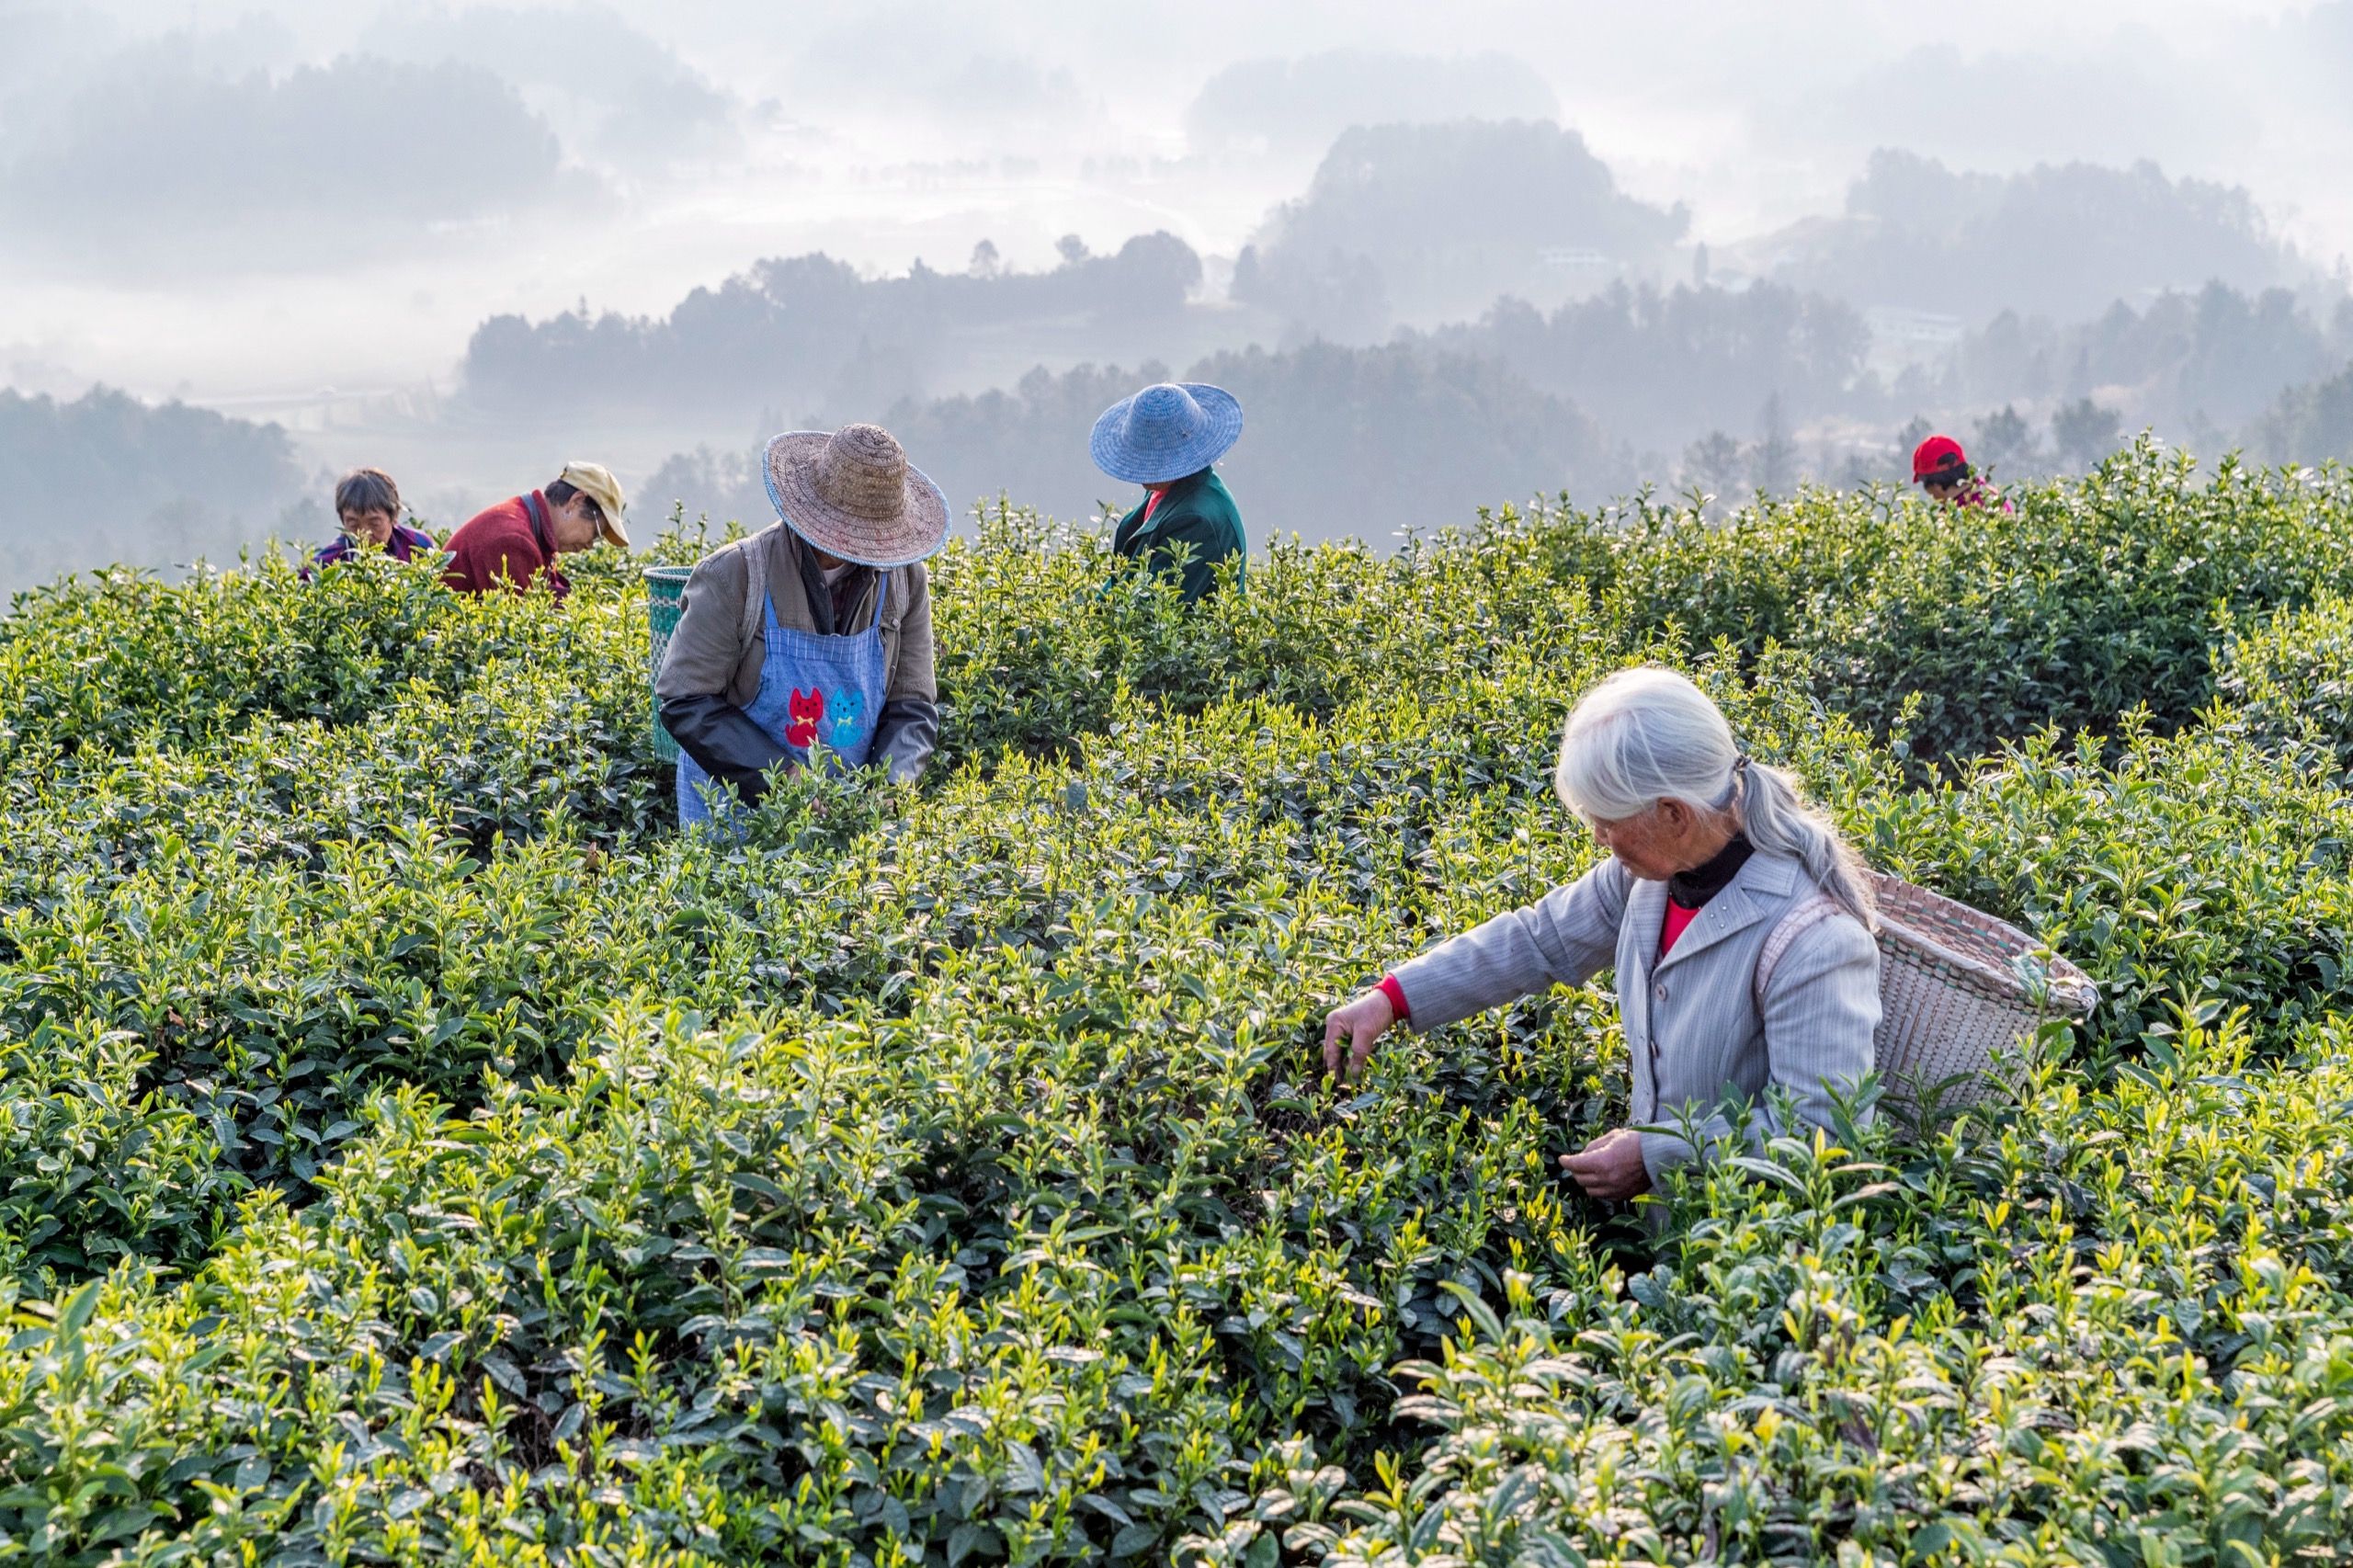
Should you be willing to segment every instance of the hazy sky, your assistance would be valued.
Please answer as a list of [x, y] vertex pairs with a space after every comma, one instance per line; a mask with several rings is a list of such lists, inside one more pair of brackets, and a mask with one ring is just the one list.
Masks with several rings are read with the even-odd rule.
[[1200, 0], [1179, 14], [1077, 0], [606, 0], [425, 5], [343, 0], [0, 0], [0, 382], [63, 394], [98, 381], [266, 415], [341, 392], [446, 388], [472, 326], [501, 311], [543, 315], [575, 303], [653, 312], [763, 256], [823, 249], [870, 268], [958, 267], [984, 236], [1014, 265], [1043, 265], [1065, 232], [1104, 247], [1157, 227], [1226, 256], [1313, 171], [1314, 144], [1197, 146], [1186, 110], [1222, 68], [1343, 50], [1445, 60], [1462, 67], [1393, 106], [1397, 118], [1427, 117], [1487, 81], [1514, 103], [1544, 87], [1633, 195], [1690, 204], [1694, 238], [1727, 244], [1837, 207], [1871, 148], [1897, 146], [1991, 172], [2067, 159], [2132, 161], [2249, 187], [2275, 223], [2325, 266], [2353, 249], [2352, 0], [2322, 4], [2016, 3], [1933, 6], [1846, 0], [1408, 5], [1393, 0]]

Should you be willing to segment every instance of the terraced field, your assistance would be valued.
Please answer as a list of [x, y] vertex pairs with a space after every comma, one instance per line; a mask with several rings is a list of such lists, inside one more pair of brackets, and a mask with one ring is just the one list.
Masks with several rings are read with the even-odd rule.
[[[1933, 512], [1891, 495], [1813, 494], [1711, 527], [1665, 507], [1512, 509], [1394, 552], [1277, 547], [1200, 613], [1110, 576], [1102, 537], [1004, 510], [935, 562], [947, 754], [918, 789], [797, 780], [729, 842], [678, 837], [649, 746], [639, 561], [592, 558], [570, 600], [464, 601], [381, 561], [301, 584], [284, 561], [175, 586], [121, 574], [28, 597], [0, 637], [0, 1559], [48, 1562], [1608, 1562], [2255, 1564], [2337, 1562], [2353, 1529], [2353, 474], [2196, 471], [2146, 446], [1999, 514]], [[1550, 798], [1545, 770], [1568, 702], [1600, 674], [1644, 659], [1691, 671], [1763, 756], [1792, 766], [1878, 863], [2034, 930], [2101, 982], [2098, 1013], [2043, 1040], [2018, 1104], [1773, 1147], [1691, 1175], [1657, 1240], [1562, 1183], [1552, 1158], [1625, 1114], [1626, 1062], [1606, 992], [1563, 993], [1389, 1050], [1345, 1093], [1320, 1079], [1320, 1017], [1392, 960], [1578, 872], [1596, 851]]]

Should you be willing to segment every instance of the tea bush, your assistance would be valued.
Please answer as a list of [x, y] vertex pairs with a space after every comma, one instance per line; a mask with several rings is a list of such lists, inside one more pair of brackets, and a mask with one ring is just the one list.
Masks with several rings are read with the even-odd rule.
[[2120, 727], [2109, 763], [2096, 736], [2065, 746], [2047, 732], [1972, 767], [1957, 781], [1883, 798], [1848, 815], [1849, 831], [1876, 862], [2037, 932], [2101, 981], [2101, 997], [2086, 1035], [2096, 1073], [2183, 1006], [2208, 1000], [2245, 1007], [2259, 1050], [2281, 1051], [2302, 1025], [2352, 999], [2347, 948], [2353, 937], [2353, 882], [2342, 825], [2349, 803], [2334, 772], [2249, 744], [2223, 727], [2160, 738], [2129, 722]]
[[[1640, 502], [1608, 517], [1517, 511], [1395, 552], [1276, 545], [1233, 595], [1193, 609], [1116, 573], [1099, 535], [1000, 507], [936, 561], [945, 751], [921, 788], [796, 778], [724, 839], [680, 839], [649, 756], [639, 561], [583, 557], [572, 597], [466, 602], [384, 562], [306, 582], [278, 559], [173, 586], [119, 574], [26, 597], [0, 634], [0, 1559], [68, 1562], [2330, 1562], [2353, 1524], [2353, 1253], [2343, 766], [2293, 715], [2327, 675], [2334, 547], [2349, 526], [2341, 474], [2190, 473], [2147, 448], [1972, 521], [1868, 497], [1811, 496], [1711, 528]], [[1874, 859], [2035, 930], [2103, 983], [2095, 1018], [2041, 1041], [2020, 1104], [1779, 1144], [1683, 1182], [1662, 1236], [1586, 1201], [1553, 1161], [1626, 1114], [1625, 1055], [1606, 990], [1559, 993], [1384, 1051], [1344, 1093], [1320, 1079], [1320, 1017], [1393, 960], [1578, 872], [1595, 853], [1549, 796], [1548, 763], [1566, 701], [1607, 671], [1648, 657], [1692, 670], [1759, 755], [1792, 765]], [[654, 555], [692, 560], [711, 534], [681, 528]]]
[[2202, 481], [2188, 460], [2145, 440], [2103, 463], [2078, 484], [2013, 488], [2014, 511], [1938, 507], [1881, 492], [1863, 497], [1820, 491], [1756, 506], [1725, 527], [1650, 501], [1588, 513], [1559, 505], [1506, 516], [1507, 529], [1537, 539], [1558, 574], [1592, 583], [1612, 622], [1648, 632], [1672, 624], [1702, 647], [1721, 638], [1752, 653], [1776, 642], [1806, 653], [1814, 694], [1881, 734], [1901, 734], [1928, 757], [1975, 756], [2043, 725], [2106, 727], [2125, 708], [2144, 703], [2161, 729], [2188, 724], [2212, 696], [2217, 618], [2300, 605], [2322, 591], [2353, 589], [2353, 478], [2343, 469], [2254, 471], [2228, 459]]
[[[1042, 525], [1004, 506], [981, 521], [980, 547], [938, 565], [944, 682], [959, 696], [949, 730], [958, 750], [1014, 744], [1048, 748], [1102, 725], [1131, 694], [1190, 707], [1234, 691], [1278, 696], [1311, 710], [1474, 667], [1502, 647], [1733, 647], [1752, 661], [1778, 645], [1803, 655], [1806, 689], [1913, 756], [1966, 761], [2044, 726], [2104, 729], [2136, 704], [2165, 733], [2190, 724], [2216, 693], [2218, 627], [2353, 587], [2353, 482], [2343, 470], [2253, 470], [2229, 460], [2202, 480], [2188, 459], [2144, 440], [2073, 484], [2016, 489], [2014, 511], [1939, 508], [1893, 494], [1817, 492], [1756, 504], [1727, 526], [1649, 497], [1586, 511], [1563, 503], [1509, 508], [1382, 558], [1357, 545], [1302, 551], [1276, 542], [1248, 597], [1189, 615], [1171, 596], [1109, 585], [1113, 565], [1100, 532]], [[1025, 597], [1042, 613], [1006, 618], [994, 607]]]
[[2237, 631], [2222, 647], [2216, 685], [2224, 708], [2216, 722], [2277, 750], [2302, 750], [2340, 772], [2353, 768], [2353, 599], [2330, 594], [2305, 607], [2283, 612]]
[[[1355, 700], [1450, 691], [1483, 682], [1498, 657], [1569, 661], [1574, 668], [1635, 645], [1680, 646], [1669, 629], [1631, 638], [1603, 621], [1584, 580], [1558, 575], [1544, 538], [1502, 527], [1449, 534], [1385, 558], [1354, 543], [1309, 548], [1275, 540], [1244, 596], [1222, 596], [1190, 608], [1170, 589], [1120, 574], [1101, 531], [1058, 525], [1003, 506], [981, 517], [974, 549], [952, 549], [933, 564], [940, 680], [947, 706], [943, 743], [949, 755], [987, 760], [1010, 748], [1063, 755], [1074, 738], [1100, 732], [1142, 699], [1157, 710], [1196, 710], [1219, 699], [1264, 696], [1322, 716]], [[1003, 613], [1008, 603], [1035, 607], [1026, 616]]]
[[2230, 1019], [2177, 1031], [2163, 1062], [2095, 1097], [2047, 1078], [2008, 1126], [1895, 1148], [1883, 1137], [1780, 1142], [1733, 1192], [1710, 1192], [1677, 1257], [1628, 1279], [1597, 1260], [1549, 1284], [1515, 1275], [1441, 1360], [1400, 1369], [1421, 1389], [1397, 1407], [1440, 1434], [1415, 1460], [1338, 1508], [1347, 1526], [1324, 1562], [1349, 1564], [1450, 1561], [2325, 1562], [2338, 1560], [2353, 1518], [2353, 1302], [2343, 1289], [2353, 1245], [2353, 1139], [2344, 1117], [2353, 1082], [2342, 1024], [2332, 1023], [2281, 1071], [2253, 1073], [2246, 1035]]

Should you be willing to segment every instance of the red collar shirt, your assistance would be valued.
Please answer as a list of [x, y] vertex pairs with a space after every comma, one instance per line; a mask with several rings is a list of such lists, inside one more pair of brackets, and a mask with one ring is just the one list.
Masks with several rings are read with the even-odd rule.
[[525, 592], [543, 574], [557, 598], [567, 594], [570, 585], [558, 568], [544, 494], [535, 491], [525, 496], [516, 496], [481, 512], [453, 533], [447, 547], [450, 559], [443, 579], [453, 590], [479, 594], [499, 589]]

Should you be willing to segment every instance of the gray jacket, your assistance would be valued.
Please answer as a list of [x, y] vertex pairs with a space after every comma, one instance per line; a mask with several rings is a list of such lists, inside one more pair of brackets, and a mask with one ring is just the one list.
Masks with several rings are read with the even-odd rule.
[[[1721, 1100], [1732, 1090], [1760, 1106], [1752, 1138], [1775, 1131], [1762, 1103], [1768, 1085], [1788, 1091], [1804, 1121], [1827, 1126], [1834, 1087], [1849, 1087], [1874, 1066], [1873, 1037], [1880, 1019], [1879, 949], [1860, 923], [1844, 914], [1816, 922], [1797, 935], [1775, 965], [1761, 1009], [1753, 988], [1761, 949], [1781, 917], [1818, 891], [1796, 859], [1760, 851], [1699, 912], [1663, 961], [1657, 955], [1667, 900], [1666, 883], [1634, 879], [1614, 857], [1530, 906], [1501, 914], [1396, 970], [1414, 1028], [1424, 1032], [1553, 985], [1578, 985], [1613, 964], [1631, 1070], [1631, 1125], [1678, 1126], [1686, 1111], [1710, 1141], [1731, 1131]], [[1679, 1132], [1643, 1132], [1643, 1154], [1654, 1184], [1695, 1151]]]
[[[680, 616], [654, 683], [660, 719], [684, 750], [716, 778], [733, 782], [749, 798], [759, 792], [765, 769], [780, 761], [801, 760], [761, 731], [744, 711], [758, 694], [766, 652], [764, 609], [751, 601], [756, 583], [763, 583], [782, 627], [801, 631], [818, 631], [801, 570], [801, 542], [780, 522], [706, 556], [695, 568], [683, 594]], [[881, 625], [887, 686], [873, 743], [872, 760], [886, 766], [892, 780], [919, 776], [936, 746], [938, 724], [927, 569], [918, 562], [874, 574], [839, 631], [854, 634], [872, 628], [880, 595], [873, 580], [887, 574], [891, 586]]]

